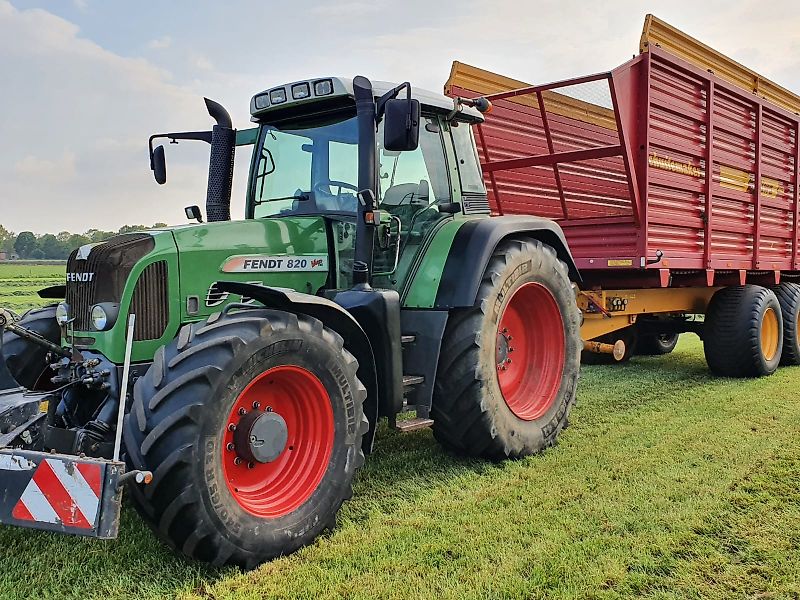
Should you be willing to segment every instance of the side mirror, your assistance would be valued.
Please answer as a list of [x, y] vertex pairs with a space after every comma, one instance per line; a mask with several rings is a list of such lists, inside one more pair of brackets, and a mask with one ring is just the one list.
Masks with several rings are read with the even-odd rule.
[[185, 207], [185, 214], [187, 218], [191, 220], [195, 220], [199, 223], [203, 223], [202, 215], [200, 209], [197, 205], [194, 205]]
[[420, 107], [419, 101], [415, 99], [391, 99], [386, 101], [384, 117], [384, 150], [400, 152], [415, 150], [419, 143]]
[[163, 145], [158, 145], [153, 151], [151, 159], [151, 169], [153, 170], [155, 179], [158, 184], [162, 184], [166, 183], [167, 177], [165, 153]]

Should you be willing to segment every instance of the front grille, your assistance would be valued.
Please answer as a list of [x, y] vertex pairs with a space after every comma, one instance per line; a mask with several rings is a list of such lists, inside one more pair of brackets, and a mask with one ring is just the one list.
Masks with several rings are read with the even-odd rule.
[[77, 249], [72, 252], [67, 262], [66, 301], [70, 307], [75, 331], [89, 331], [91, 327], [90, 311], [93, 305], [102, 302], [120, 302], [126, 281], [135, 263], [154, 248], [154, 241], [151, 235], [139, 233], [119, 235], [91, 248], [87, 255], [86, 249]]
[[136, 284], [131, 303], [130, 314], [136, 314], [136, 320], [134, 328], [134, 341], [159, 339], [166, 329], [169, 318], [168, 282], [166, 261], [160, 261], [149, 265], [142, 272]]

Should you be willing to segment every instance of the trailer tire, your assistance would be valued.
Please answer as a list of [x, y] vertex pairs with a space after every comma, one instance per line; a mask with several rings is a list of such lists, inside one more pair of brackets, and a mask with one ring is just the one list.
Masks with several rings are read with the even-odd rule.
[[[22, 338], [7, 330], [2, 336], [2, 358], [13, 378], [23, 387], [30, 390], [39, 389], [48, 389], [47, 382], [42, 382], [42, 375], [48, 366], [45, 360], [48, 350], [43, 347]], [[55, 319], [55, 305], [32, 309], [22, 315], [17, 323], [38, 333], [48, 340], [54, 343], [59, 343], [61, 338], [60, 329]]]
[[655, 333], [653, 334], [639, 334], [635, 350], [635, 354], [646, 356], [656, 356], [669, 354], [674, 350], [679, 340], [679, 333]]
[[592, 352], [584, 349], [581, 354], [581, 363], [588, 365], [607, 365], [627, 363], [634, 355], [638, 346], [639, 335], [635, 326], [629, 326], [599, 337], [594, 340], [599, 342], [613, 345], [619, 340], [623, 341], [625, 345], [625, 351], [622, 357], [618, 361], [612, 354]]
[[444, 446], [459, 453], [497, 459], [530, 455], [553, 445], [567, 421], [575, 400], [580, 367], [580, 316], [566, 266], [557, 256], [554, 248], [532, 239], [520, 238], [507, 240], [500, 244], [489, 260], [473, 307], [451, 312], [442, 343], [431, 414], [435, 438]]
[[780, 361], [783, 342], [783, 333], [780, 304], [774, 292], [767, 288], [755, 285], [725, 287], [714, 294], [707, 309], [703, 336], [705, 357], [711, 371], [717, 375], [731, 377], [757, 377], [771, 374], [776, 370]]
[[783, 346], [780, 363], [785, 366], [800, 365], [800, 284], [785, 282], [771, 288], [775, 294], [780, 304], [783, 324]]
[[342, 338], [315, 318], [273, 310], [253, 309], [213, 315], [208, 321], [184, 326], [177, 339], [157, 351], [151, 368], [135, 383], [133, 404], [123, 426], [128, 467], [153, 472], [153, 480], [148, 486], [134, 487], [132, 495], [135, 506], [160, 539], [187, 556], [219, 566], [233, 564], [249, 569], [276, 556], [288, 554], [313, 541], [325, 528], [332, 528], [341, 503], [352, 496], [352, 483], [356, 470], [363, 464], [362, 439], [369, 427], [363, 411], [366, 390], [357, 377], [357, 361], [344, 346]]

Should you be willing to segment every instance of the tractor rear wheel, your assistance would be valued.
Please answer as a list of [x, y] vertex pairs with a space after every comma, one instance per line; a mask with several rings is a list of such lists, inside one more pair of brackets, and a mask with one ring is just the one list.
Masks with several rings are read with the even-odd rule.
[[775, 293], [780, 305], [783, 324], [783, 346], [780, 365], [800, 365], [800, 285], [785, 282], [771, 288]]
[[351, 497], [354, 473], [363, 464], [362, 437], [369, 428], [362, 408], [367, 392], [357, 377], [357, 360], [344, 348], [342, 338], [316, 319], [272, 310], [253, 309], [213, 316], [206, 322], [184, 326], [177, 340], [156, 352], [153, 365], [135, 385], [133, 405], [124, 425], [127, 460], [132, 468], [151, 470], [155, 476], [149, 485], [130, 489], [137, 508], [162, 540], [192, 558], [219, 565], [230, 564], [251, 568], [266, 560], [292, 552], [314, 540], [327, 527], [332, 527], [342, 502]]
[[735, 377], [757, 377], [772, 374], [779, 365], [783, 344], [783, 327], [780, 304], [773, 290], [755, 285], [724, 287], [714, 294], [707, 309], [703, 336], [705, 357], [711, 371], [720, 376]]
[[[46, 360], [48, 350], [11, 332], [4, 332], [2, 338], [2, 357], [14, 379], [23, 387], [30, 390], [47, 389], [50, 382], [42, 377], [48, 367]], [[29, 310], [16, 323], [37, 332], [50, 342], [59, 343], [61, 336], [60, 329], [55, 319], [55, 305]]]
[[432, 408], [433, 432], [439, 442], [457, 452], [497, 459], [529, 455], [554, 444], [559, 433], [566, 426], [568, 415], [575, 401], [580, 364], [580, 316], [565, 264], [558, 259], [552, 247], [531, 239], [513, 239], [504, 242], [496, 249], [487, 266], [474, 307], [451, 313], [442, 345]]

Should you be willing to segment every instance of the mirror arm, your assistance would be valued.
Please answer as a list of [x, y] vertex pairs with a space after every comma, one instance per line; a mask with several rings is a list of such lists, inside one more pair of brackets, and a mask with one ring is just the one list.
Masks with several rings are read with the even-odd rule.
[[148, 143], [151, 169], [152, 170], [154, 166], [153, 161], [153, 140], [165, 138], [175, 143], [178, 140], [190, 140], [203, 141], [210, 144], [212, 137], [212, 131], [198, 131], [196, 132], [185, 132], [163, 133], [155, 134], [149, 137]]
[[396, 98], [400, 91], [401, 91], [405, 88], [407, 92], [407, 99], [411, 100], [411, 87], [410, 82], [405, 82], [390, 90], [378, 99], [376, 105], [376, 122], [379, 122], [384, 115], [386, 102], [395, 98]]

